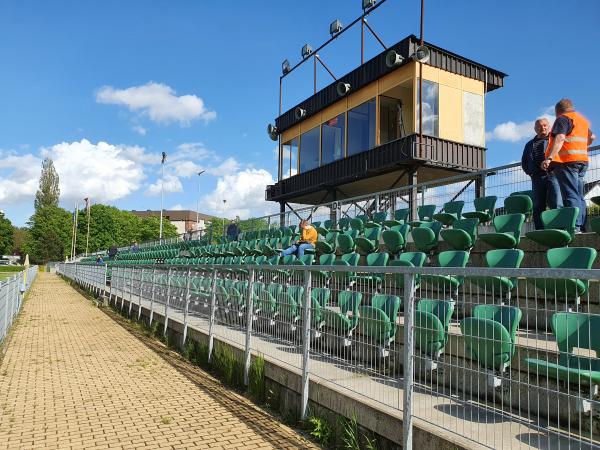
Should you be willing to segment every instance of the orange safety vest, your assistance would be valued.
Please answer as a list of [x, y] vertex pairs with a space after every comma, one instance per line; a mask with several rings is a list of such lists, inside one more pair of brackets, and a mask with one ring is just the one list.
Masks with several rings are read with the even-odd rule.
[[[561, 114], [571, 119], [573, 123], [573, 128], [569, 134], [565, 136], [565, 140], [557, 155], [553, 158], [553, 162], [561, 163], [582, 162], [588, 162], [588, 142], [590, 125], [586, 118], [577, 112], [573, 111]], [[553, 144], [554, 138], [550, 135], [545, 156], [548, 157]]]

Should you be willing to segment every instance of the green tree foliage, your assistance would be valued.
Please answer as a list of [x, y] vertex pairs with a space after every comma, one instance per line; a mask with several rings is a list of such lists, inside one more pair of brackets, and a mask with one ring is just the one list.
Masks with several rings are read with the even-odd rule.
[[50, 261], [63, 261], [69, 253], [71, 242], [72, 215], [67, 211], [61, 208], [54, 206], [39, 207], [27, 223], [29, 229], [23, 247], [23, 252], [29, 254], [33, 263], [43, 264]]
[[0, 255], [11, 253], [12, 249], [14, 240], [13, 235], [13, 227], [9, 219], [6, 218], [2, 212], [0, 212]]
[[[120, 247], [130, 245], [134, 242], [140, 242], [159, 239], [160, 217], [139, 217], [127, 211], [120, 210], [115, 207], [97, 204], [90, 207], [90, 227], [89, 252], [108, 249], [112, 244]], [[77, 254], [85, 253], [87, 226], [87, 217], [86, 210], [79, 211], [78, 223]], [[176, 227], [167, 220], [163, 220], [163, 238], [177, 237]]]
[[28, 236], [29, 232], [27, 228], [23, 227], [14, 227], [13, 232], [13, 245], [12, 254], [16, 254], [24, 256], [24, 246]]
[[36, 210], [47, 207], [58, 207], [60, 194], [59, 181], [59, 176], [55, 169], [52, 159], [46, 157], [42, 163], [42, 169], [39, 182], [39, 187], [34, 202], [34, 206]]

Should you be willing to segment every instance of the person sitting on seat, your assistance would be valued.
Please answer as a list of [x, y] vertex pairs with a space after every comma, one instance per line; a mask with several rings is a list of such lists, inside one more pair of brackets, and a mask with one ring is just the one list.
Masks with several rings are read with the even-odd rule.
[[300, 236], [299, 241], [281, 252], [279, 256], [285, 256], [289, 255], [294, 254], [299, 258], [303, 256], [306, 249], [315, 249], [315, 244], [318, 238], [318, 234], [315, 228], [306, 220], [301, 220], [299, 225], [300, 231]]

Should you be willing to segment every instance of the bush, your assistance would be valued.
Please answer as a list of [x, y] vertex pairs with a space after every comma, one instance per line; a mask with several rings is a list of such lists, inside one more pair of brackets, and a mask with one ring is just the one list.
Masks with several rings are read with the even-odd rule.
[[216, 374], [217, 374], [229, 385], [236, 388], [243, 388], [244, 385], [243, 381], [243, 366], [235, 357], [230, 347], [223, 344], [219, 344], [215, 346], [212, 363], [212, 367]]
[[0, 265], [0, 272], [20, 272], [24, 270], [26, 268], [25, 267], [20, 265], [18, 266], [8, 266]]
[[265, 364], [263, 356], [259, 355], [252, 360], [249, 372], [249, 384], [248, 389], [251, 397], [256, 401], [260, 403], [263, 403], [265, 399]]
[[308, 422], [310, 429], [310, 435], [321, 445], [326, 448], [329, 448], [332, 442], [333, 432], [332, 428], [325, 418], [314, 416], [309, 417]]

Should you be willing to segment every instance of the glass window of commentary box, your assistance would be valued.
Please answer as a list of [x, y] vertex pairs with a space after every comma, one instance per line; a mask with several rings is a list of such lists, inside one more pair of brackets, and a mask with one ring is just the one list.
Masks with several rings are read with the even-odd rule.
[[[430, 136], [439, 137], [439, 87], [438, 83], [432, 82], [427, 80], [423, 80], [423, 94], [422, 98], [423, 108], [423, 133]], [[419, 122], [420, 118], [419, 109], [419, 84], [417, 78], [416, 117], [416, 131], [419, 132]]]
[[376, 100], [372, 99], [348, 111], [348, 132], [347, 155], [349, 156], [369, 150], [375, 146], [376, 124]]
[[300, 144], [300, 172], [303, 173], [318, 167], [320, 162], [320, 125], [314, 128], [301, 135]]
[[485, 146], [484, 115], [483, 96], [468, 92], [463, 92], [463, 108], [464, 128], [463, 132], [464, 136], [464, 143], [483, 147]]
[[298, 144], [298, 138], [295, 138], [290, 141], [283, 144], [282, 149], [282, 156], [281, 154], [282, 162], [281, 161], [282, 170], [281, 179], [285, 179], [297, 174], [297, 166]]
[[321, 160], [321, 164], [326, 164], [340, 159], [344, 157], [345, 149], [345, 133], [346, 125], [345, 123], [346, 117], [344, 112], [336, 117], [329, 120], [323, 123], [321, 135], [322, 143]]

